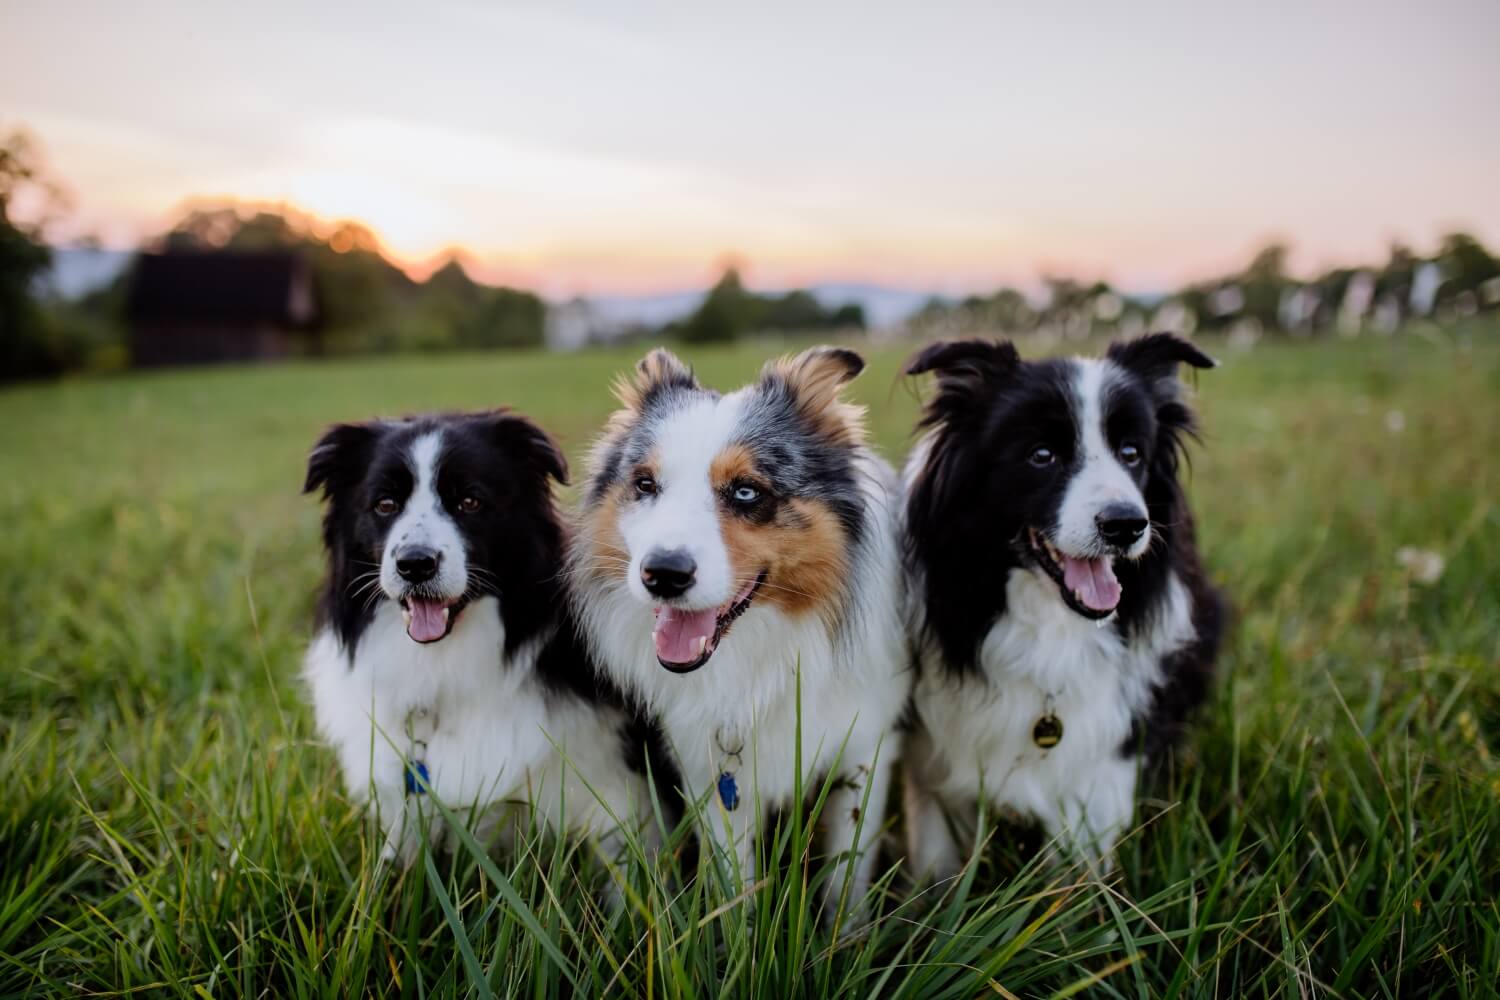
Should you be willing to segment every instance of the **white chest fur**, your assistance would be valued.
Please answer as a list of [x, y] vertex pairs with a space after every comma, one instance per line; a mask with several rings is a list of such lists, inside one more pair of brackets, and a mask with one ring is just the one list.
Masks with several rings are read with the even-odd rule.
[[547, 692], [534, 671], [537, 643], [504, 660], [504, 631], [494, 598], [484, 598], [468, 607], [447, 638], [424, 646], [408, 639], [398, 606], [384, 601], [361, 636], [352, 664], [331, 630], [320, 631], [309, 649], [303, 670], [312, 694], [319, 732], [336, 750], [349, 794], [373, 805], [388, 836], [388, 850], [409, 857], [417, 840], [407, 819], [406, 756], [413, 752], [412, 731], [426, 743], [421, 752], [432, 790], [448, 807], [470, 814], [481, 833], [511, 805], [526, 806], [553, 829], [581, 828], [600, 833], [610, 825], [606, 813], [580, 779], [586, 778], [621, 815], [646, 815], [638, 809], [646, 800], [643, 782], [623, 764], [619, 714]]
[[[1081, 823], [1107, 847], [1128, 817], [1133, 803], [1136, 761], [1121, 754], [1135, 716], [1147, 709], [1155, 684], [1161, 680], [1161, 658], [1193, 637], [1187, 591], [1174, 577], [1155, 621], [1129, 642], [1110, 623], [1096, 624], [1072, 612], [1058, 599], [1054, 583], [1030, 571], [1016, 570], [1007, 581], [1007, 612], [980, 644], [979, 676], [956, 677], [939, 663], [935, 649], [926, 651], [915, 701], [925, 738], [914, 742], [913, 777], [950, 808], [970, 806], [978, 797], [1041, 819], [1052, 833], [1077, 833]], [[1035, 724], [1050, 712], [1063, 724], [1062, 740], [1050, 748], [1039, 747], [1034, 737]]]

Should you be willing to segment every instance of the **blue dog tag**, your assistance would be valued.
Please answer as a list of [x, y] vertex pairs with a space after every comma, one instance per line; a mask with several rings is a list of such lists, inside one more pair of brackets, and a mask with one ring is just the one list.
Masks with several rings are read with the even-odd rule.
[[430, 782], [429, 772], [424, 762], [420, 761], [414, 761], [407, 766], [404, 773], [405, 779], [405, 790], [407, 795], [422, 795], [426, 793]]
[[719, 777], [717, 783], [718, 794], [725, 808], [731, 811], [737, 809], [740, 800], [736, 780], [732, 772], [724, 771]]

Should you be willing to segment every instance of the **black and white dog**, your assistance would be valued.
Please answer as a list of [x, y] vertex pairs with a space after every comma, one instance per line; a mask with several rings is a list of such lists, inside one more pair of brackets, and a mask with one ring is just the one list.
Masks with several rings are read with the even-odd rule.
[[1179, 363], [1207, 369], [1216, 363], [1182, 338], [1160, 334], [1111, 345], [1105, 358], [1022, 362], [1011, 343], [974, 340], [933, 344], [909, 361], [907, 374], [936, 373], [937, 385], [920, 424], [926, 431], [905, 467], [906, 549], [912, 581], [912, 636], [920, 674], [914, 698], [915, 730], [907, 740], [905, 779], [909, 860], [921, 874], [951, 875], [963, 858], [944, 814], [969, 827], [979, 799], [1037, 818], [1062, 845], [1082, 857], [1110, 861], [1115, 843], [1132, 819], [1139, 766], [1167, 749], [1207, 690], [1222, 629], [1222, 600], [1207, 581], [1196, 553], [1193, 522], [1177, 474], [1193, 418], [1176, 375]]
[[335, 747], [350, 795], [371, 803], [385, 837], [384, 856], [410, 862], [425, 826], [432, 839], [443, 831], [435, 811], [417, 808], [429, 791], [463, 814], [482, 838], [515, 833], [502, 820], [611, 837], [617, 831], [613, 818], [637, 824], [651, 815], [651, 801], [643, 771], [652, 733], [597, 678], [570, 616], [563, 582], [564, 532], [550, 484], [566, 480], [565, 460], [552, 440], [531, 422], [506, 411], [334, 426], [319, 440], [309, 459], [304, 491], [323, 490], [327, 505], [323, 530], [329, 565], [317, 630], [304, 664], [320, 733]]
[[826, 776], [835, 779], [824, 812], [829, 853], [840, 862], [825, 898], [837, 898], [847, 881], [851, 901], [860, 901], [870, 884], [892, 766], [899, 755], [897, 722], [910, 692], [902, 626], [897, 477], [865, 442], [862, 411], [841, 399], [841, 388], [864, 367], [859, 356], [845, 349], [816, 348], [765, 366], [758, 381], [725, 395], [706, 387], [672, 354], [658, 349], [641, 361], [633, 379], [616, 386], [622, 403], [593, 454], [572, 564], [580, 613], [602, 667], [658, 714], [692, 800], [709, 802], [706, 830], [752, 878], [762, 816], [793, 801], [799, 778], [811, 796]]

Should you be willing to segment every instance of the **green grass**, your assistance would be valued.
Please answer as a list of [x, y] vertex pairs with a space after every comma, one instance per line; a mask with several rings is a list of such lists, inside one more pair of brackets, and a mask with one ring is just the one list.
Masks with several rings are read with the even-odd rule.
[[[1075, 870], [1030, 865], [1007, 831], [958, 884], [913, 895], [892, 871], [880, 918], [864, 930], [821, 931], [805, 902], [822, 874], [800, 821], [780, 829], [772, 872], [739, 907], [715, 879], [634, 862], [624, 912], [600, 906], [604, 870], [585, 844], [541, 839], [509, 858], [459, 851], [394, 875], [378, 871], [362, 820], [342, 794], [331, 755], [316, 744], [296, 676], [320, 569], [315, 502], [299, 495], [305, 451], [325, 422], [410, 410], [511, 404], [542, 420], [577, 459], [610, 407], [605, 385], [631, 356], [477, 356], [172, 373], [19, 388], [0, 393], [0, 650], [0, 993], [144, 992], [190, 996], [438, 995], [1043, 996], [1077, 991], [1118, 996], [1494, 995], [1500, 955], [1500, 328], [1477, 325], [1386, 339], [1261, 347], [1198, 379], [1207, 446], [1196, 454], [1192, 483], [1208, 564], [1239, 610], [1217, 690], [1174, 777], [1148, 787], [1116, 878], [1102, 884]], [[869, 405], [877, 441], [892, 460], [904, 453], [916, 402], [894, 379], [904, 348], [877, 349], [855, 392]], [[689, 354], [708, 381], [727, 385], [749, 376], [770, 346]], [[1437, 583], [1420, 585], [1395, 558], [1408, 544], [1439, 551], [1448, 565]]]

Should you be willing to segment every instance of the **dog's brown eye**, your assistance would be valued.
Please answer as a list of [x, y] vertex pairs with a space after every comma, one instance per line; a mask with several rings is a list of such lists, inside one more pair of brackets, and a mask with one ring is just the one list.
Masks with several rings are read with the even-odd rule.
[[656, 482], [652, 477], [646, 476], [639, 476], [635, 481], [635, 487], [638, 493], [645, 496], [657, 495], [658, 487]]
[[1043, 468], [1051, 466], [1055, 461], [1056, 455], [1051, 449], [1044, 446], [1037, 446], [1031, 453], [1028, 460], [1031, 465], [1038, 468]]
[[400, 509], [400, 504], [392, 498], [388, 497], [383, 497], [376, 502], [373, 509], [376, 514], [383, 516], [390, 516], [396, 514]]
[[1139, 448], [1133, 444], [1127, 443], [1120, 446], [1118, 452], [1120, 459], [1125, 466], [1132, 467], [1138, 465], [1141, 460], [1141, 454]]
[[480, 510], [482, 505], [480, 500], [473, 496], [465, 496], [459, 501], [458, 508], [461, 513], [468, 514], [473, 514]]

